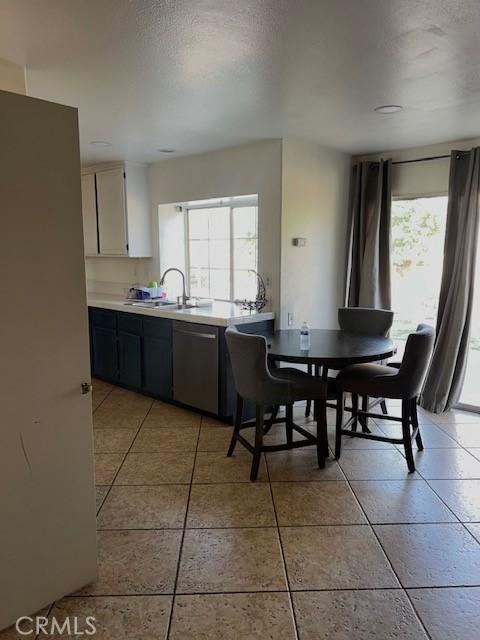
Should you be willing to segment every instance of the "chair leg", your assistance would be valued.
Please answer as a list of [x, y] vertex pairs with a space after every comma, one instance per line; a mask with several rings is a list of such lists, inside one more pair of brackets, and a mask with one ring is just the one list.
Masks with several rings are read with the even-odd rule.
[[235, 448], [242, 421], [243, 407], [243, 398], [237, 393], [236, 400], [236, 406], [234, 422], [234, 429], [229, 447], [227, 454], [228, 457], [231, 457]]
[[327, 420], [327, 412], [326, 401], [317, 401], [315, 404], [317, 432], [317, 460], [319, 468], [325, 468], [325, 460], [328, 456], [328, 443]]
[[385, 399], [382, 399], [380, 403], [381, 410], [384, 415], [388, 415], [388, 411], [387, 406]]
[[341, 430], [343, 425], [344, 403], [344, 393], [339, 393], [337, 397], [336, 420], [335, 446], [335, 457], [336, 459], [340, 458], [341, 448], [341, 436], [342, 438]]
[[264, 427], [264, 417], [265, 407], [263, 406], [257, 405], [256, 410], [256, 419], [255, 438], [253, 459], [251, 469], [250, 480], [254, 482], [257, 478], [262, 450]]
[[351, 393], [352, 409], [352, 428], [351, 426], [352, 431], [357, 431], [358, 417], [358, 396], [359, 395]]
[[286, 424], [285, 422], [286, 433], [287, 445], [291, 446], [293, 439], [293, 403], [285, 406], [286, 416]]
[[279, 405], [274, 405], [272, 409], [271, 415], [267, 422], [266, 423], [264, 430], [264, 435], [265, 435], [269, 432], [273, 425], [274, 421], [277, 417], [279, 409]]
[[[309, 417], [311, 412], [311, 408], [312, 402], [311, 400], [307, 400], [305, 412], [305, 417]], [[309, 364], [307, 368], [307, 371], [309, 375], [313, 375], [313, 365]]]
[[411, 420], [413, 429], [417, 429], [416, 441], [417, 447], [420, 451], [424, 449], [421, 435], [419, 427], [417, 409], [417, 397], [411, 399], [410, 403]]
[[404, 447], [408, 468], [411, 473], [415, 471], [415, 464], [413, 455], [411, 439], [410, 422], [410, 410], [411, 402], [408, 400], [402, 400], [402, 425], [403, 441]]
[[[362, 428], [362, 432], [367, 433], [371, 433], [371, 432], [368, 426], [368, 417], [361, 416], [360, 421]], [[362, 411], [367, 412], [368, 412], [369, 404], [369, 397], [367, 396], [362, 396]]]

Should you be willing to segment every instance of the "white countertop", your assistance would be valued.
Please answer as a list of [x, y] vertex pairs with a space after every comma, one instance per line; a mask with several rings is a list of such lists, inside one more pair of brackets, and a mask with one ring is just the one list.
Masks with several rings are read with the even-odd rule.
[[151, 308], [128, 305], [123, 297], [105, 294], [90, 293], [87, 296], [88, 306], [149, 316], [216, 326], [225, 326], [264, 321], [274, 319], [274, 313], [269, 311], [255, 312], [243, 311], [236, 304], [225, 302], [214, 302], [212, 306], [187, 309], [171, 309], [167, 307]]

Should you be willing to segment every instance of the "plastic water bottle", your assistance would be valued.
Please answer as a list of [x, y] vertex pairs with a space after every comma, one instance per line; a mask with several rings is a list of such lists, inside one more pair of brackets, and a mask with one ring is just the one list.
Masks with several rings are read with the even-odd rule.
[[300, 348], [302, 351], [305, 350], [309, 350], [310, 348], [310, 334], [309, 327], [306, 321], [304, 321], [301, 326], [300, 331]]

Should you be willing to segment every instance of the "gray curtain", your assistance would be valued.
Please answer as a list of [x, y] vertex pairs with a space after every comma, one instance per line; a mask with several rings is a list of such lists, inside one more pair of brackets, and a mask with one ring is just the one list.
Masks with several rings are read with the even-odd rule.
[[450, 171], [447, 219], [442, 279], [437, 320], [437, 331], [435, 347], [420, 403], [425, 409], [438, 413], [450, 409], [458, 400], [464, 380], [468, 350], [473, 299], [480, 202], [480, 146], [470, 151], [452, 151]]
[[351, 179], [349, 212], [350, 218], [349, 223], [346, 306], [391, 309], [390, 258], [391, 190], [391, 160], [382, 160], [378, 162], [363, 162], [353, 165]]

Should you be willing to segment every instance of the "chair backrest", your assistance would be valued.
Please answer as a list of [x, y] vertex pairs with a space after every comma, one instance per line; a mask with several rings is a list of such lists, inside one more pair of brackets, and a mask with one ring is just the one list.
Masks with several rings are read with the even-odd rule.
[[291, 386], [288, 382], [274, 378], [269, 371], [267, 360], [267, 343], [264, 336], [241, 333], [232, 325], [226, 329], [225, 336], [231, 361], [236, 391], [243, 398], [259, 405], [274, 403], [276, 399], [287, 397]]
[[410, 334], [407, 339], [403, 358], [399, 370], [397, 380], [405, 391], [408, 397], [415, 397], [420, 394], [430, 361], [433, 349], [435, 336], [435, 331], [431, 326], [424, 324], [419, 324], [415, 333]]
[[341, 330], [362, 335], [377, 336], [387, 336], [393, 322], [394, 313], [390, 310], [365, 308], [359, 307], [344, 307], [338, 309], [338, 321]]

